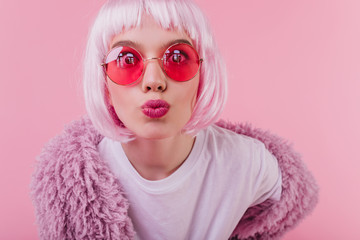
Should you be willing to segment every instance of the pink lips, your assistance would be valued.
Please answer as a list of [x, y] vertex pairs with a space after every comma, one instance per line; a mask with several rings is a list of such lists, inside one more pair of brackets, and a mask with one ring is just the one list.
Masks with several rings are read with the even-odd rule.
[[164, 116], [168, 111], [170, 106], [166, 101], [162, 100], [158, 99], [160, 100], [150, 100], [146, 102], [146, 103], [142, 105], [142, 111], [147, 117], [152, 118], [160, 118]]

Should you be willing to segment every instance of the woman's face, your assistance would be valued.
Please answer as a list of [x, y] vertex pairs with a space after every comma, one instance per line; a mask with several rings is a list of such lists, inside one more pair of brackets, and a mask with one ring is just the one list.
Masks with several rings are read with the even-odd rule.
[[[181, 82], [176, 81], [166, 76], [162, 69], [160, 60], [152, 60], [145, 63], [144, 72], [140, 80], [135, 85], [127, 86], [117, 85], [108, 78], [107, 79], [109, 94], [109, 102], [114, 108], [117, 115], [124, 125], [135, 134], [137, 138], [156, 139], [161, 139], [175, 136], [180, 134], [181, 130], [191, 117], [196, 100], [197, 93], [199, 82], [199, 74], [189, 81]], [[150, 58], [161, 58], [165, 50], [174, 43], [187, 41], [192, 44], [191, 40], [184, 32], [170, 31], [163, 30], [150, 16], [144, 16], [142, 25], [136, 28], [120, 34], [114, 37], [110, 45], [110, 49], [121, 42], [125, 41], [135, 47], [145, 59]]]

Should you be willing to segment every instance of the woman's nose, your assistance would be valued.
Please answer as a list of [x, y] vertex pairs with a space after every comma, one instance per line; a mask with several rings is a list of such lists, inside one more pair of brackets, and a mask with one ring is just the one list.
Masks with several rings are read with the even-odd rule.
[[142, 88], [144, 92], [152, 91], [161, 92], [165, 91], [165, 90], [167, 86], [166, 79], [167, 81], [166, 76], [163, 71], [160, 64], [161, 64], [160, 59], [150, 59], [152, 60], [146, 62], [144, 68], [144, 72], [142, 82]]

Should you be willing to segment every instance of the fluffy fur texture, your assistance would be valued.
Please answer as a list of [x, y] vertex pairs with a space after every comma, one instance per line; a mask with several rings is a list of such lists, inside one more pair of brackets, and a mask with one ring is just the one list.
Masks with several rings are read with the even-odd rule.
[[[51, 140], [46, 146], [39, 157], [32, 183], [32, 196], [36, 211], [37, 222], [41, 239], [132, 239], [134, 235], [134, 230], [130, 219], [127, 214], [129, 203], [124, 197], [121, 185], [105, 163], [100, 157], [97, 149], [97, 145], [103, 137], [96, 131], [88, 117], [84, 117], [80, 120], [74, 122], [67, 127], [62, 134]], [[267, 132], [252, 128], [248, 125], [233, 124], [224, 122], [217, 122], [220, 126], [251, 137], [261, 140], [269, 150], [277, 157], [282, 174], [282, 195], [280, 201], [274, 203], [268, 201], [248, 209], [231, 236], [232, 239], [277, 239], [294, 226], [315, 207], [317, 200], [318, 188], [314, 179], [301, 160], [299, 155], [283, 140]]]

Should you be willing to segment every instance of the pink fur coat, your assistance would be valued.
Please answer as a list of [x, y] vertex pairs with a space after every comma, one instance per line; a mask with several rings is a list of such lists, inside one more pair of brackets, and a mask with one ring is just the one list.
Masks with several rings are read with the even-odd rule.
[[[33, 202], [35, 206], [40, 239], [131, 239], [135, 236], [131, 220], [127, 213], [129, 204], [123, 193], [121, 185], [105, 163], [99, 156], [97, 145], [103, 137], [97, 132], [88, 118], [84, 117], [80, 120], [71, 123], [62, 134], [51, 140], [44, 148], [38, 160], [31, 186]], [[280, 201], [276, 202], [267, 201], [248, 209], [231, 236], [232, 239], [277, 239], [287, 231], [291, 229], [314, 208], [317, 202], [318, 188], [313, 177], [297, 154], [287, 142], [276, 136], [258, 129], [254, 129], [247, 125], [233, 124], [220, 121], [217, 125], [260, 140], [278, 160], [282, 175], [282, 195]]]

